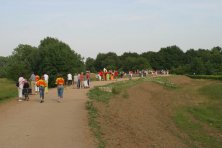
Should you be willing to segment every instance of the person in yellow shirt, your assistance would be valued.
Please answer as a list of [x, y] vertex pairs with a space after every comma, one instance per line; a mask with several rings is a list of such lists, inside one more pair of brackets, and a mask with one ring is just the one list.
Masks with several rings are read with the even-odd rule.
[[64, 85], [65, 80], [63, 79], [62, 75], [58, 75], [57, 79], [56, 80], [57, 89], [58, 97], [58, 102], [61, 102], [63, 99]]
[[41, 99], [40, 103], [43, 103], [44, 101], [44, 95], [45, 87], [47, 87], [47, 85], [44, 79], [44, 76], [42, 76], [41, 79], [40, 79], [37, 81], [37, 85], [39, 88], [40, 99]]

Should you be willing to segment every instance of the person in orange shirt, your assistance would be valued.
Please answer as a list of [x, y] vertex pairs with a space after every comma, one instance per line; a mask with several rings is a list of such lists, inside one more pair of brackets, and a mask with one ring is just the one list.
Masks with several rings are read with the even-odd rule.
[[58, 75], [57, 79], [56, 80], [57, 89], [58, 97], [58, 102], [61, 102], [63, 99], [64, 86], [64, 82], [65, 82], [62, 76], [63, 75]]
[[44, 76], [42, 76], [40, 80], [37, 81], [37, 85], [39, 88], [40, 99], [41, 99], [40, 103], [43, 103], [44, 101], [44, 95], [45, 87], [47, 87], [46, 82], [44, 79]]

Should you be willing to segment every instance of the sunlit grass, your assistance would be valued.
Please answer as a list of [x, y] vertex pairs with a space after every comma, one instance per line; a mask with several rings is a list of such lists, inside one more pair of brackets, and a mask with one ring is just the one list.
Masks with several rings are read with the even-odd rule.
[[12, 98], [17, 96], [17, 88], [15, 84], [15, 82], [9, 80], [4, 78], [1, 78], [0, 81], [0, 89], [1, 87], [0, 92], [0, 103], [8, 100]]
[[[199, 92], [200, 96], [201, 97], [196, 99], [202, 99], [200, 100], [205, 101], [198, 105], [188, 106], [184, 106], [183, 109], [177, 109], [173, 118], [173, 119], [177, 126], [179, 128], [189, 136], [192, 141], [192, 142], [191, 146], [198, 147], [198, 146], [214, 148], [220, 148], [222, 144], [222, 138], [217, 135], [222, 135], [222, 107], [221, 109], [222, 103], [222, 84], [217, 82], [214, 82], [209, 85], [205, 86], [204, 86], [197, 91]], [[213, 135], [211, 132], [208, 131], [213, 131], [214, 133]]]

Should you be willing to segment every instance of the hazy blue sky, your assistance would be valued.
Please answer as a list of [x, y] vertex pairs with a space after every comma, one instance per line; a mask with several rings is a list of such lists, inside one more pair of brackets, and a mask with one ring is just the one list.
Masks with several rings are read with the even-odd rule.
[[34, 46], [38, 46], [41, 40], [48, 36], [56, 38], [68, 44], [75, 51], [85, 57], [91, 57], [95, 58], [99, 52], [105, 53], [109, 51], [115, 52], [119, 55], [128, 51], [141, 53], [148, 51], [158, 51], [162, 47], [176, 45], [185, 51], [191, 48], [197, 49], [199, 48], [210, 49], [215, 46], [222, 46], [222, 0], [0, 0], [0, 56], [9, 56], [15, 48], [20, 44], [28, 44]]

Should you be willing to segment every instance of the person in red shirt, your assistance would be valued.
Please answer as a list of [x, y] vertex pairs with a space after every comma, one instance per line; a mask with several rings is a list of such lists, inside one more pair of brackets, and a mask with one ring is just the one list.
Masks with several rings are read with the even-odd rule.
[[118, 71], [115, 71], [114, 74], [115, 79], [117, 80], [118, 76]]
[[102, 69], [99, 73], [100, 78], [98, 79], [101, 81], [103, 77], [103, 72]]
[[86, 74], [86, 78], [88, 86], [89, 88], [90, 86], [90, 71], [87, 71]]
[[40, 103], [43, 103], [44, 101], [44, 95], [45, 87], [47, 87], [46, 82], [44, 79], [44, 76], [42, 76], [41, 79], [38, 80], [37, 83], [36, 83], [39, 88], [40, 99], [41, 99]]
[[80, 88], [83, 88], [85, 86], [83, 84], [84, 80], [84, 76], [83, 72], [81, 72], [80, 77]]

